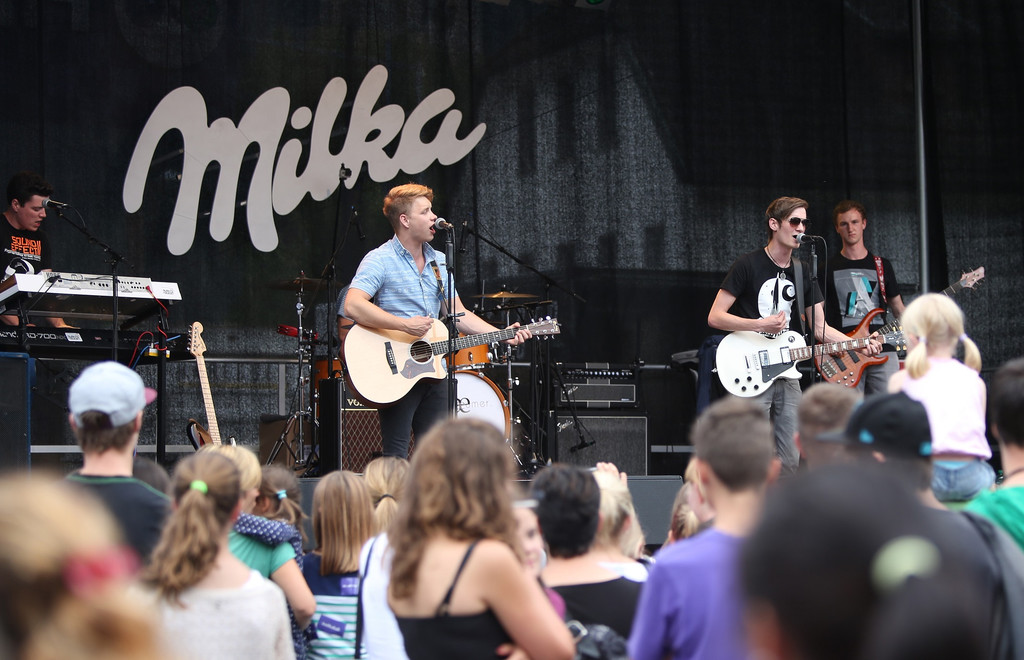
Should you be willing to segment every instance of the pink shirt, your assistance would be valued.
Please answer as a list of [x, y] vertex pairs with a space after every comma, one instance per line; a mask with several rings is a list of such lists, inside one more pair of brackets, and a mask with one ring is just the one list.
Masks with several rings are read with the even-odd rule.
[[929, 358], [930, 369], [919, 379], [905, 378], [902, 391], [925, 406], [931, 429], [933, 454], [950, 453], [963, 453], [987, 459], [992, 455], [985, 433], [985, 408], [979, 374], [972, 369], [952, 358]]

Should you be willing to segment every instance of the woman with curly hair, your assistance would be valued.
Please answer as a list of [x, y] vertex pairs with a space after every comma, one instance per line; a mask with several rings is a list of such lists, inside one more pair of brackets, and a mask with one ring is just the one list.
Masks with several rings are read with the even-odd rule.
[[406, 492], [389, 535], [394, 552], [388, 598], [403, 635], [407, 654], [413, 660], [460, 657], [493, 657], [496, 652], [509, 653], [515, 645], [535, 660], [574, 657], [574, 644], [567, 628], [555, 612], [538, 582], [526, 575], [517, 553], [517, 532], [509, 488], [513, 470], [511, 457], [498, 430], [480, 420], [448, 420], [434, 427], [417, 447], [406, 483]]

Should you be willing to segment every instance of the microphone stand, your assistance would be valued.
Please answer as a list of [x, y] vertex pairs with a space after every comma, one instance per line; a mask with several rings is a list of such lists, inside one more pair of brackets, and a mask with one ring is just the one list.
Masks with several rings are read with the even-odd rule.
[[[331, 379], [335, 377], [334, 367], [335, 359], [340, 360], [340, 339], [336, 338], [338, 308], [336, 278], [336, 262], [337, 256], [347, 240], [349, 230], [357, 213], [352, 206], [350, 219], [344, 235], [339, 242], [339, 228], [344, 206], [348, 199], [349, 189], [343, 184], [353, 173], [342, 162], [339, 169], [339, 192], [332, 241], [333, 251], [321, 274], [312, 301], [315, 308], [316, 294], [323, 281], [327, 280], [327, 301], [325, 306], [326, 344], [326, 378]], [[321, 407], [325, 405], [339, 405], [341, 401], [321, 402], [319, 389], [320, 383], [311, 382], [311, 392], [314, 414], [313, 419], [313, 453], [316, 457], [316, 464], [310, 464], [301, 476], [306, 477], [320, 476], [333, 468], [340, 469], [341, 451], [336, 452], [339, 459], [339, 466], [321, 466], [320, 456], [323, 452], [322, 447], [324, 433], [320, 425]], [[340, 442], [343, 431], [343, 422], [339, 422], [339, 437], [329, 439]], [[316, 347], [313, 342], [311, 352], [315, 366]], [[341, 409], [336, 411], [336, 419], [341, 420]], [[316, 372], [313, 368], [313, 380]], [[315, 334], [311, 339], [315, 341]], [[344, 388], [344, 379], [341, 384]]]
[[555, 280], [521, 259], [468, 225], [465, 220], [462, 224], [463, 229], [467, 231], [508, 257], [521, 266], [540, 277], [548, 288], [555, 287], [562, 290], [577, 300], [585, 304], [587, 301], [575, 292], [564, 287]]
[[[574, 291], [567, 288], [554, 279], [540, 271], [535, 267], [510, 252], [506, 248], [490, 239], [471, 227], [467, 221], [463, 221], [462, 226], [465, 231], [472, 234], [482, 241], [510, 259], [515, 263], [538, 276], [544, 283], [544, 299], [551, 300], [550, 291], [552, 287], [562, 290], [581, 303], [586, 304], [586, 300]], [[550, 391], [544, 394], [549, 397], [548, 404], [543, 412], [539, 409], [532, 410], [534, 423], [531, 441], [536, 449], [539, 445], [542, 432], [549, 453], [553, 445], [557, 450], [557, 428], [553, 437], [550, 433], [552, 419], [557, 422], [557, 418], [553, 413], [553, 408], [550, 401]], [[544, 360], [545, 385], [547, 385], [547, 377], [550, 373], [550, 350], [545, 346], [541, 355]], [[532, 402], [538, 407], [543, 404], [542, 397], [533, 392], [531, 398]], [[542, 412], [546, 415], [548, 422], [543, 430], [536, 420], [540, 419]], [[538, 379], [532, 379], [531, 388], [535, 389], [538, 383]]]
[[119, 304], [118, 265], [125, 262], [131, 270], [135, 270], [135, 266], [108, 244], [98, 239], [85, 227], [84, 222], [79, 226], [64, 215], [61, 208], [57, 207], [54, 210], [59, 217], [86, 236], [89, 242], [100, 247], [108, 255], [112, 278], [112, 359], [118, 362], [119, 336]]
[[[812, 364], [811, 374], [812, 382], [820, 381], [820, 375], [816, 367], [817, 361], [815, 359], [814, 348], [816, 344], [816, 305], [811, 305], [810, 322], [811, 320], [811, 330], [809, 344], [811, 348]], [[816, 250], [816, 240], [812, 238], [810, 242], [811, 254], [810, 280], [812, 293], [817, 285], [817, 262], [818, 256]]]
[[454, 227], [445, 231], [446, 236], [445, 241], [446, 267], [448, 288], [447, 295], [447, 304], [448, 318], [446, 324], [448, 328], [448, 347], [446, 359], [448, 368], [446, 372], [448, 407], [450, 416], [454, 418], [456, 413], [457, 397], [457, 382], [455, 377], [454, 360], [454, 355], [456, 347], [457, 331], [457, 316], [454, 309], [455, 295], [454, 281], [456, 267], [455, 260]]

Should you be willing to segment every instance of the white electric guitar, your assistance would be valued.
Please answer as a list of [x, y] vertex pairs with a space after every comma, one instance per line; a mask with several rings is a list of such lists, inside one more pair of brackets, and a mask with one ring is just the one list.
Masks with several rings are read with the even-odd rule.
[[[762, 393], [778, 378], [800, 379], [801, 375], [796, 366], [798, 362], [826, 354], [834, 354], [866, 347], [873, 338], [865, 337], [845, 341], [817, 344], [812, 348], [807, 346], [802, 336], [794, 331], [788, 331], [776, 336], [767, 336], [753, 331], [737, 331], [725, 336], [718, 347], [716, 355], [716, 368], [720, 381], [727, 391], [739, 397], [752, 397]], [[886, 337], [887, 341], [895, 341], [896, 337]]]

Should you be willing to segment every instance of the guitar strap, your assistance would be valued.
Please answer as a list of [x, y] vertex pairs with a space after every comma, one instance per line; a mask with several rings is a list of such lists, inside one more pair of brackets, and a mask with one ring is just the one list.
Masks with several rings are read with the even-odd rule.
[[436, 260], [431, 260], [430, 265], [435, 275], [437, 283], [437, 288], [436, 295], [440, 303], [441, 318], [448, 316], [447, 307], [447, 301], [445, 295], [444, 287], [439, 268]]
[[874, 256], [874, 260], [881, 296], [883, 304], [887, 306], [888, 303], [885, 286], [885, 281], [881, 256]]

